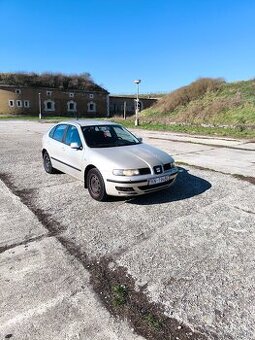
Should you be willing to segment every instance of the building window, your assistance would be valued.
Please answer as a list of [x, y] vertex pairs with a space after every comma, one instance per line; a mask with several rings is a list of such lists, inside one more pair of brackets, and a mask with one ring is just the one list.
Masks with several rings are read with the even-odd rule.
[[20, 108], [22, 107], [22, 101], [20, 100], [16, 100], [16, 105], [19, 109]]
[[46, 95], [49, 96], [53, 95], [52, 94], [52, 91], [46, 91]]
[[15, 89], [15, 93], [17, 94], [21, 94], [21, 90], [19, 89]]
[[69, 92], [69, 97], [72, 98], [74, 97], [74, 93], [73, 92]]
[[24, 108], [29, 108], [30, 106], [30, 101], [28, 100], [24, 100]]
[[13, 100], [9, 100], [9, 107], [15, 107], [15, 101]]
[[77, 107], [76, 101], [75, 103], [72, 99], [71, 101], [68, 101], [67, 104], [67, 111], [70, 112], [76, 112], [76, 105]]
[[44, 102], [44, 110], [47, 112], [55, 111], [55, 102], [51, 100], [47, 100], [45, 101]]
[[95, 103], [91, 101], [92, 102], [90, 102], [86, 105], [88, 105], [88, 112], [96, 112], [96, 104]]
[[92, 99], [94, 99], [94, 94], [89, 94], [89, 98]]

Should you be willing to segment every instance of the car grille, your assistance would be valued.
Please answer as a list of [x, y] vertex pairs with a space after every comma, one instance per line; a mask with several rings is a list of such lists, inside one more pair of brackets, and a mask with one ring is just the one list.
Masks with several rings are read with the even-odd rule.
[[115, 187], [117, 191], [128, 192], [133, 192], [134, 190], [134, 188], [130, 187], [121, 187], [117, 186]]
[[142, 168], [140, 169], [139, 170], [139, 174], [142, 175], [151, 174], [151, 172], [150, 168]]

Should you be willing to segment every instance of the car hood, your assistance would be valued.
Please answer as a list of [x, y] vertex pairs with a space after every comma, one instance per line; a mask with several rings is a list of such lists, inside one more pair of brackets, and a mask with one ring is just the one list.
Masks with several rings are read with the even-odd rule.
[[90, 149], [90, 156], [92, 163], [104, 162], [104, 167], [118, 168], [131, 169], [139, 168], [150, 167], [161, 164], [170, 163], [174, 161], [170, 155], [163, 151], [147, 144], [142, 143], [136, 145], [115, 147], [111, 148], [94, 148]]

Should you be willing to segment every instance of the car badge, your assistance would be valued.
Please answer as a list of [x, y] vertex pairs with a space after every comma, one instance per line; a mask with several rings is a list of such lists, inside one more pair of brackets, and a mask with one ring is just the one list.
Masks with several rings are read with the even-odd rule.
[[161, 173], [161, 166], [157, 166], [155, 169], [157, 174]]

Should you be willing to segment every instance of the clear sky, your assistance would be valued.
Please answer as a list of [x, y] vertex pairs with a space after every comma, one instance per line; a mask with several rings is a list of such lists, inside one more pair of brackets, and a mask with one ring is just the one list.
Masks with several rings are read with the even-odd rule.
[[135, 93], [134, 79], [142, 79], [141, 92], [162, 92], [169, 91], [189, 83], [200, 77], [222, 77], [229, 81], [248, 79], [255, 77], [255, 0], [68, 0], [0, 0], [0, 72], [25, 71], [42, 72], [46, 71], [70, 73], [90, 72], [95, 81], [113, 93]]

